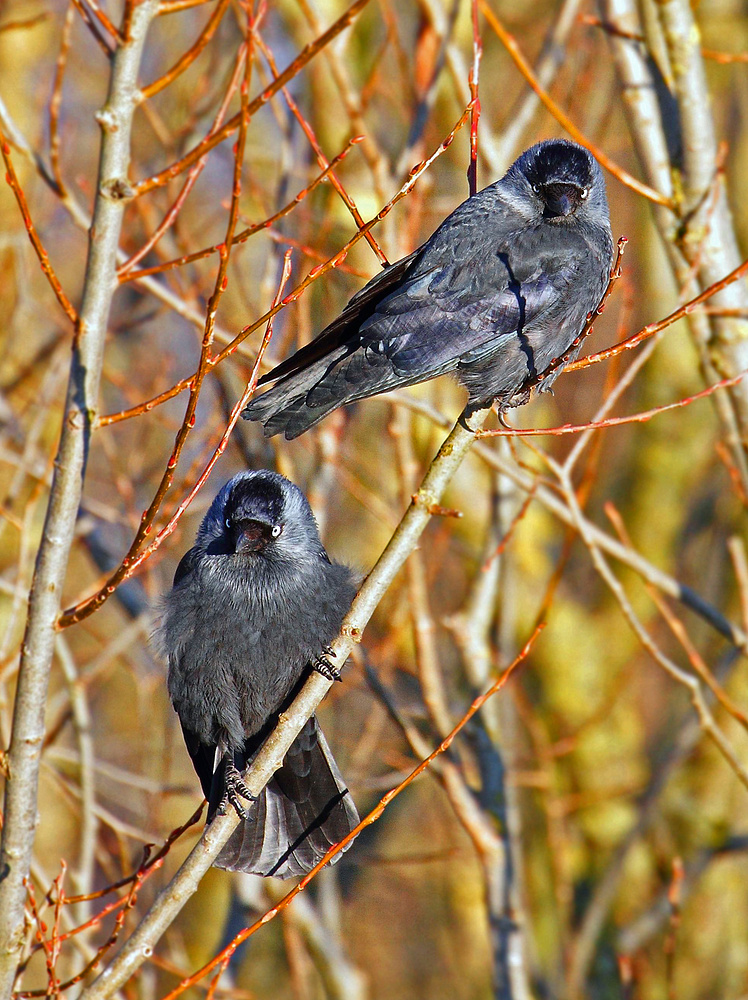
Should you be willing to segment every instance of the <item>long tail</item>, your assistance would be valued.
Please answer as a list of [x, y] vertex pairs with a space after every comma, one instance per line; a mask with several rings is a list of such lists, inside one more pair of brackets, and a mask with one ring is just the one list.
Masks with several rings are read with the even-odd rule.
[[312, 392], [326, 376], [334, 364], [347, 353], [344, 348], [319, 360], [308, 367], [283, 378], [267, 391], [251, 401], [241, 414], [244, 419], [262, 422], [266, 437], [284, 432], [287, 440], [294, 439], [316, 424], [336, 408], [346, 402], [346, 388], [354, 393], [354, 386], [346, 386], [342, 392], [330, 394], [323, 401], [316, 397], [312, 403]]
[[283, 878], [299, 876], [311, 870], [333, 844], [343, 839], [359, 821], [358, 813], [316, 719], [312, 716], [289, 750], [282, 766], [250, 809], [248, 817], [234, 832], [215, 863], [220, 868]]
[[287, 440], [295, 438], [314, 425], [339, 406], [406, 384], [401, 374], [393, 378], [393, 369], [387, 357], [356, 350], [360, 343], [358, 334], [374, 313], [382, 299], [398, 288], [419, 256], [419, 250], [381, 271], [352, 298], [340, 315], [316, 338], [262, 378], [260, 385], [276, 382], [267, 392], [251, 401], [242, 414], [245, 419], [263, 422], [267, 437], [284, 431]]
[[283, 387], [279, 385], [251, 402], [241, 415], [246, 419], [263, 423], [265, 436], [268, 437], [283, 432], [287, 441], [295, 439], [320, 421], [340, 405], [339, 400], [322, 407], [309, 408], [306, 392], [296, 396], [280, 391]]

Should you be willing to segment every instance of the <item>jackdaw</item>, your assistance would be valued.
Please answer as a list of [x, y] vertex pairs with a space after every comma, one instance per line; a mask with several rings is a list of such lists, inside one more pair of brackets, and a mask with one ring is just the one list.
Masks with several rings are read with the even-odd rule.
[[339, 630], [356, 590], [349, 568], [331, 562], [320, 540], [314, 516], [303, 492], [281, 475], [265, 470], [242, 472], [227, 482], [217, 495], [202, 522], [195, 543], [178, 564], [172, 591], [164, 598], [162, 618], [154, 638], [168, 664], [168, 690], [209, 807], [208, 820], [231, 804], [243, 819], [216, 860], [217, 867], [285, 878], [307, 873], [332, 845], [348, 834], [358, 822], [358, 813], [314, 715], [289, 749], [283, 764], [246, 811], [241, 800], [252, 798], [241, 776], [312, 668], [333, 676], [325, 651]]
[[481, 407], [497, 402], [501, 411], [528, 401], [532, 387], [547, 392], [561, 369], [552, 364], [563, 356], [574, 359], [582, 346], [573, 344], [601, 299], [610, 276], [613, 248], [604, 179], [597, 160], [583, 147], [567, 140], [548, 140], [531, 147], [516, 160], [503, 178], [462, 203], [420, 248], [374, 277], [350, 301], [341, 314], [317, 338], [263, 377], [259, 384], [277, 383], [267, 392], [251, 401], [241, 416], [262, 422], [268, 436], [284, 431], [289, 441], [306, 431], [338, 406], [450, 372], [468, 389], [470, 406]]

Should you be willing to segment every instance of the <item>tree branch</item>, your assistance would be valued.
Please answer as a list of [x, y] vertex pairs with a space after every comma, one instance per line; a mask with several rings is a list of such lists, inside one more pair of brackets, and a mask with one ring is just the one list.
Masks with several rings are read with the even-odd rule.
[[6, 783], [4, 821], [0, 851], [0, 997], [8, 997], [13, 986], [24, 930], [25, 879], [29, 872], [37, 818], [38, 777], [44, 733], [44, 712], [55, 637], [55, 628], [81, 494], [92, 426], [95, 420], [107, 322], [116, 281], [116, 256], [129, 183], [130, 137], [133, 117], [139, 100], [137, 77], [147, 30], [158, 6], [156, 0], [144, 0], [134, 11], [130, 38], [114, 55], [107, 103], [97, 116], [102, 132], [98, 185], [79, 322], [76, 330], [62, 428], [45, 524], [29, 598], [29, 611], [22, 651], [14, 709], [13, 728], [7, 763], [9, 776]]
[[[331, 646], [334, 652], [329, 661], [335, 666], [342, 667], [392, 581], [416, 545], [444, 491], [475, 439], [475, 433], [482, 425], [490, 410], [466, 410], [442, 445], [387, 546], [360, 589], [342, 626], [340, 635]], [[110, 965], [81, 996], [81, 1000], [105, 1000], [123, 985], [152, 953], [157, 942], [193, 893], [237, 825], [238, 817], [232, 812], [214, 819], [170, 883], [164, 888], [123, 949]], [[315, 672], [308, 680], [263, 747], [244, 777], [251, 792], [257, 796], [279, 767], [296, 737], [333, 683]]]

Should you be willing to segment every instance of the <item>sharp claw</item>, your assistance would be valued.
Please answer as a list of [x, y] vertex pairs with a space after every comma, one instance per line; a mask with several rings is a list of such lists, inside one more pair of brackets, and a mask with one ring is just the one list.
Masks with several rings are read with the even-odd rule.
[[323, 676], [332, 681], [342, 681], [340, 670], [329, 662], [327, 656], [332, 655], [332, 651], [329, 647], [325, 647], [322, 654], [312, 660], [312, 668]]
[[504, 410], [500, 409], [497, 412], [497, 416], [499, 421], [503, 428], [510, 430], [514, 429], [507, 419]]

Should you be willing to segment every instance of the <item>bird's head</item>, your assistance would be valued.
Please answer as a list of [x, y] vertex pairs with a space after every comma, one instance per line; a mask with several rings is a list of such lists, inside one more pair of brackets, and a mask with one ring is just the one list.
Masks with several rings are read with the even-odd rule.
[[227, 499], [223, 513], [223, 528], [235, 553], [249, 554], [262, 552], [280, 537], [285, 526], [285, 506], [283, 489], [276, 480], [256, 476], [251, 479], [244, 478], [235, 483]]
[[240, 473], [232, 478], [217, 495], [203, 521], [199, 531], [197, 541], [209, 555], [234, 555], [250, 559], [260, 556], [279, 559], [290, 557], [301, 559], [306, 555], [317, 555], [323, 551], [312, 511], [305, 497], [297, 487], [279, 474], [264, 470]]
[[603, 176], [597, 160], [583, 147], [568, 140], [558, 139], [542, 142], [532, 147], [520, 156], [509, 172], [534, 204], [535, 211], [539, 212], [546, 221], [561, 223], [590, 215], [594, 218], [598, 215], [605, 220], [609, 216]]

